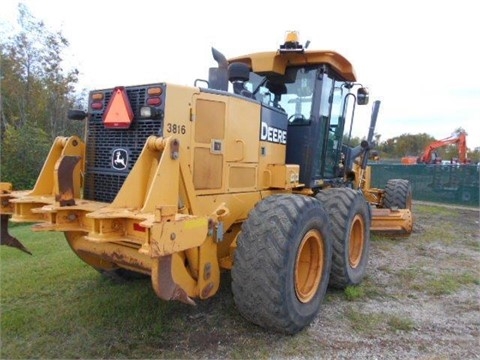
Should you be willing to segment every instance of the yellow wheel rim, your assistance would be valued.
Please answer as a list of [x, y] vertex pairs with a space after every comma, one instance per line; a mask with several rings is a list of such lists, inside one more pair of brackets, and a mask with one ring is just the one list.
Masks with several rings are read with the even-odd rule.
[[295, 290], [297, 298], [303, 303], [309, 302], [316, 294], [321, 281], [324, 265], [324, 253], [325, 251], [322, 236], [318, 230], [310, 230], [305, 235], [302, 240], [297, 254], [295, 266]]
[[349, 246], [348, 252], [349, 254], [349, 263], [352, 268], [355, 268], [359, 265], [362, 258], [362, 255], [365, 244], [365, 239], [364, 235], [365, 225], [363, 219], [358, 215], [356, 215], [353, 220], [351, 228]]

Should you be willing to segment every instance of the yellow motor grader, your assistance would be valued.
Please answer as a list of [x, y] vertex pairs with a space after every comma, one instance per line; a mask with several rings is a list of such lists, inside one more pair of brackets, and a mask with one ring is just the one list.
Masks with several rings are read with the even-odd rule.
[[365, 274], [372, 231], [408, 236], [412, 232], [411, 187], [407, 180], [391, 179], [385, 189], [371, 188], [368, 163], [380, 101], [374, 101], [368, 137], [357, 147], [348, 147], [345, 134], [354, 121], [355, 106], [369, 103], [369, 91], [358, 83], [352, 64], [338, 52], [311, 50], [300, 44], [297, 32], [288, 32], [284, 43], [275, 51], [250, 54], [228, 59], [216, 49], [211, 49], [218, 66], [209, 69], [208, 80], [196, 80], [192, 88], [163, 82], [90, 91], [87, 111], [71, 110], [69, 119], [86, 121], [85, 137], [58, 137], [54, 142], [33, 190], [15, 191], [9, 183], [1, 183], [2, 243], [29, 251], [7, 231], [8, 221], [33, 223], [33, 231], [63, 231], [69, 245], [78, 257], [101, 273], [127, 278], [139, 274], [150, 276], [155, 295], [164, 300], [178, 300], [188, 304], [214, 296], [218, 292], [222, 271], [231, 270], [233, 296], [237, 308], [245, 318], [265, 328], [291, 334], [298, 332], [312, 321], [318, 312], [328, 286], [340, 288], [360, 283]]

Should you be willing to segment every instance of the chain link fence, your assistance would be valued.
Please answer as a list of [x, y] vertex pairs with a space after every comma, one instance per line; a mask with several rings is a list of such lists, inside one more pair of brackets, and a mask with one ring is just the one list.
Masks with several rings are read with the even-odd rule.
[[480, 167], [477, 165], [459, 165], [455, 164], [441, 165], [434, 165], [418, 164], [412, 165], [375, 163], [370, 165], [372, 169], [372, 186], [378, 188], [384, 188], [389, 179], [405, 179], [411, 182], [414, 200], [418, 200], [467, 206], [480, 207], [479, 192]]

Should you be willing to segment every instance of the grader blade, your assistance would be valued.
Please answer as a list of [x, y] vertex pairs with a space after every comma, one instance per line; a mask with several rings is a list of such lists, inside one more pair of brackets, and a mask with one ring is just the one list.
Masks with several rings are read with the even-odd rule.
[[408, 237], [411, 233], [413, 229], [413, 219], [411, 210], [407, 209], [400, 209], [372, 208], [372, 221], [371, 232], [379, 234], [400, 237]]
[[0, 225], [0, 245], [4, 245], [17, 248], [18, 249], [28, 254], [32, 255], [32, 253], [18, 240], [14, 237], [9, 234], [8, 229], [8, 223], [9, 215], [5, 214], [1, 214], [0, 217], [1, 220]]

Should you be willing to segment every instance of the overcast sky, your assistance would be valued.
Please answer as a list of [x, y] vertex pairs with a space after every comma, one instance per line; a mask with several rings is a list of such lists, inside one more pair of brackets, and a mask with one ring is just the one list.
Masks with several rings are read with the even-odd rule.
[[[480, 21], [475, 0], [437, 1], [406, 0], [400, 1], [363, 0], [323, 1], [248, 1], [138, 0], [134, 1], [92, 0], [71, 1], [49, 0], [24, 0], [32, 15], [41, 20], [53, 31], [61, 31], [70, 43], [67, 60], [70, 65], [80, 70], [80, 87], [88, 89], [124, 86], [162, 81], [192, 86], [196, 78], [207, 79], [208, 68], [216, 65], [211, 54], [212, 45], [228, 58], [259, 51], [275, 51], [283, 41], [286, 30], [298, 30], [303, 44], [310, 39], [310, 49], [338, 51], [353, 63], [359, 82], [370, 89], [371, 98], [382, 102], [376, 128], [381, 141], [398, 135], [426, 133], [439, 139], [448, 137], [457, 127], [463, 127], [468, 133], [467, 146], [472, 149], [480, 145], [480, 54], [479, 47]], [[18, 0], [0, 0], [0, 18], [2, 22], [16, 23]], [[354, 126], [355, 136], [367, 136], [371, 107], [362, 111]]]

